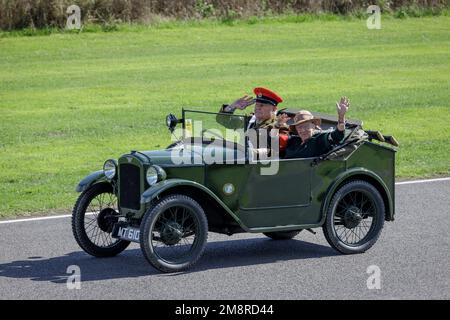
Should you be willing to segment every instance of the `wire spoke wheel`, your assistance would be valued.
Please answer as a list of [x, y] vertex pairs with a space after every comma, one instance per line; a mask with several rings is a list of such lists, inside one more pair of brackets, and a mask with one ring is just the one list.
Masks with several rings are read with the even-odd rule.
[[189, 197], [182, 195], [171, 195], [162, 199], [149, 209], [145, 215], [141, 224], [141, 248], [145, 257], [154, 267], [164, 272], [175, 272], [183, 270], [195, 264], [202, 254], [206, 244], [208, 228], [206, 216], [202, 208], [196, 201]]
[[374, 223], [374, 214], [376, 210], [375, 205], [370, 195], [366, 194], [362, 189], [361, 191], [352, 191], [348, 193], [339, 201], [336, 209], [334, 212], [333, 222], [334, 230], [338, 238], [344, 243], [348, 245], [358, 245], [364, 242], [373, 229]]
[[100, 183], [92, 186], [81, 194], [74, 207], [72, 217], [72, 228], [74, 236], [77, 242], [83, 250], [92, 255], [98, 257], [107, 257], [114, 256], [126, 249], [130, 242], [112, 237], [112, 232], [114, 224], [118, 222], [119, 211], [117, 198], [110, 184]]
[[103, 248], [114, 246], [120, 239], [112, 238], [111, 234], [114, 224], [118, 222], [117, 215], [119, 214], [117, 197], [112, 193], [107, 192], [99, 194], [92, 199], [88, 206], [87, 211], [84, 216], [84, 228], [87, 236], [93, 244], [99, 247], [105, 247]]
[[331, 246], [342, 253], [347, 254], [364, 252], [374, 245], [378, 238], [384, 225], [385, 213], [385, 208], [383, 199], [378, 189], [368, 182], [359, 180], [355, 180], [347, 183], [337, 190], [333, 197], [328, 207], [326, 220], [323, 229], [325, 237]]
[[195, 216], [189, 208], [178, 206], [173, 206], [163, 212], [158, 216], [152, 231], [151, 244], [156, 255], [161, 259], [171, 263], [176, 263], [185, 260], [192, 252], [197, 244], [198, 245], [198, 222]]

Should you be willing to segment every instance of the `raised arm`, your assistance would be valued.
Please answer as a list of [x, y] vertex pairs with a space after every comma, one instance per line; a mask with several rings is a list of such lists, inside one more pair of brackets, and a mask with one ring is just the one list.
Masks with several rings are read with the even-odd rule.
[[255, 101], [251, 96], [245, 95], [234, 102], [230, 105], [226, 105], [226, 104], [222, 106], [219, 112], [224, 114], [218, 114], [216, 117], [216, 121], [222, 125], [227, 128], [234, 129], [238, 128], [240, 124], [240, 121], [238, 121], [238, 118], [228, 116], [227, 114], [233, 114], [236, 109], [244, 110], [247, 107], [255, 103]]
[[350, 105], [350, 100], [346, 97], [342, 97], [339, 102], [336, 102], [336, 107], [338, 115], [338, 121], [337, 130], [332, 131], [329, 135], [329, 139], [331, 143], [336, 144], [337, 144], [344, 138], [345, 128], [345, 116], [348, 110]]
[[340, 102], [336, 102], [336, 106], [338, 115], [338, 125], [337, 127], [339, 131], [344, 131], [345, 129], [345, 115], [347, 112], [350, 106], [350, 102], [348, 98], [346, 97], [341, 97]]
[[221, 112], [232, 113], [237, 109], [243, 110], [249, 106], [255, 103], [255, 99], [254, 98], [247, 95], [244, 96], [238, 99], [230, 105], [223, 105]]

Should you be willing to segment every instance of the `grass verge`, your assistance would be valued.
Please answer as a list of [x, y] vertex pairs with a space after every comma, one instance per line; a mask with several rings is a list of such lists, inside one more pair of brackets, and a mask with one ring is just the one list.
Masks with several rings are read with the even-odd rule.
[[268, 86], [279, 92], [285, 99], [285, 106], [300, 107], [322, 112], [334, 112], [334, 102], [342, 95], [350, 96], [352, 103], [350, 117], [363, 119], [367, 128], [395, 135], [401, 144], [397, 164], [397, 174], [400, 179], [449, 175], [450, 134], [447, 128], [450, 121], [449, 91], [450, 87], [450, 18], [445, 16], [412, 19], [382, 18], [382, 30], [368, 30], [362, 19], [313, 19], [307, 23], [279, 20], [258, 23], [238, 22], [232, 26], [221, 23], [177, 24], [150, 28], [143, 26], [124, 26], [113, 32], [54, 33], [32, 37], [10, 36], [0, 38], [0, 218], [36, 212], [67, 211], [78, 197], [74, 190], [77, 182], [89, 172], [100, 169], [105, 159], [118, 156], [133, 149], [147, 150], [165, 147], [171, 140], [164, 126], [164, 116], [170, 112], [178, 114], [182, 106], [204, 106], [205, 110], [217, 110], [218, 106], [250, 92], [254, 86]]

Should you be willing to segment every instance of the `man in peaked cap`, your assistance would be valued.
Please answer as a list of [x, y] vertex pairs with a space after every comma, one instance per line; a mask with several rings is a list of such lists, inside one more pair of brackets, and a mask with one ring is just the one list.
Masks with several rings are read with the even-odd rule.
[[[277, 123], [276, 116], [277, 107], [279, 103], [283, 102], [283, 99], [275, 92], [266, 88], [259, 87], [254, 89], [254, 91], [256, 98], [246, 95], [232, 103], [231, 105], [223, 105], [219, 112], [224, 113], [233, 114], [236, 109], [244, 110], [249, 106], [255, 104], [254, 112], [247, 121], [247, 129], [269, 129], [275, 128]], [[218, 119], [226, 121], [220, 121], [221, 124], [227, 127], [234, 127], [228, 125], [227, 120], [231, 119], [231, 117], [226, 118], [224, 117], [219, 117]]]
[[240, 126], [235, 122], [240, 121], [235, 117], [225, 116], [225, 114], [233, 114], [236, 109], [244, 110], [249, 106], [255, 104], [254, 113], [247, 117], [246, 122], [246, 131], [253, 129], [258, 132], [258, 146], [259, 142], [260, 130], [267, 130], [267, 150], [270, 149], [270, 137], [269, 132], [273, 129], [279, 129], [287, 132], [290, 129], [284, 125], [280, 125], [276, 116], [278, 104], [284, 101], [278, 94], [271, 90], [262, 87], [258, 87], [253, 90], [256, 96], [255, 98], [246, 95], [232, 103], [231, 105], [223, 105], [217, 118], [218, 122], [227, 128], [231, 128], [235, 129]]

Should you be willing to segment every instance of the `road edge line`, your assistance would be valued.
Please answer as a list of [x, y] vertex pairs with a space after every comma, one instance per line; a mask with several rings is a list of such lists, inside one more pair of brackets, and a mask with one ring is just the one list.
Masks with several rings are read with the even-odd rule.
[[444, 178], [426, 179], [420, 180], [416, 180], [408, 181], [398, 182], [394, 184], [396, 185], [401, 185], [416, 184], [423, 183], [434, 182], [445, 181], [449, 181], [450, 179], [450, 177], [446, 177]]
[[[6, 220], [2, 221], [0, 219], [0, 224], [9, 224], [14, 223], [25, 222], [40, 221], [57, 219], [68, 218], [72, 216], [71, 214], [67, 214], [65, 215], [45, 216], [41, 217], [27, 218], [10, 220]], [[95, 213], [89, 212], [85, 214], [87, 215], [91, 215]]]

